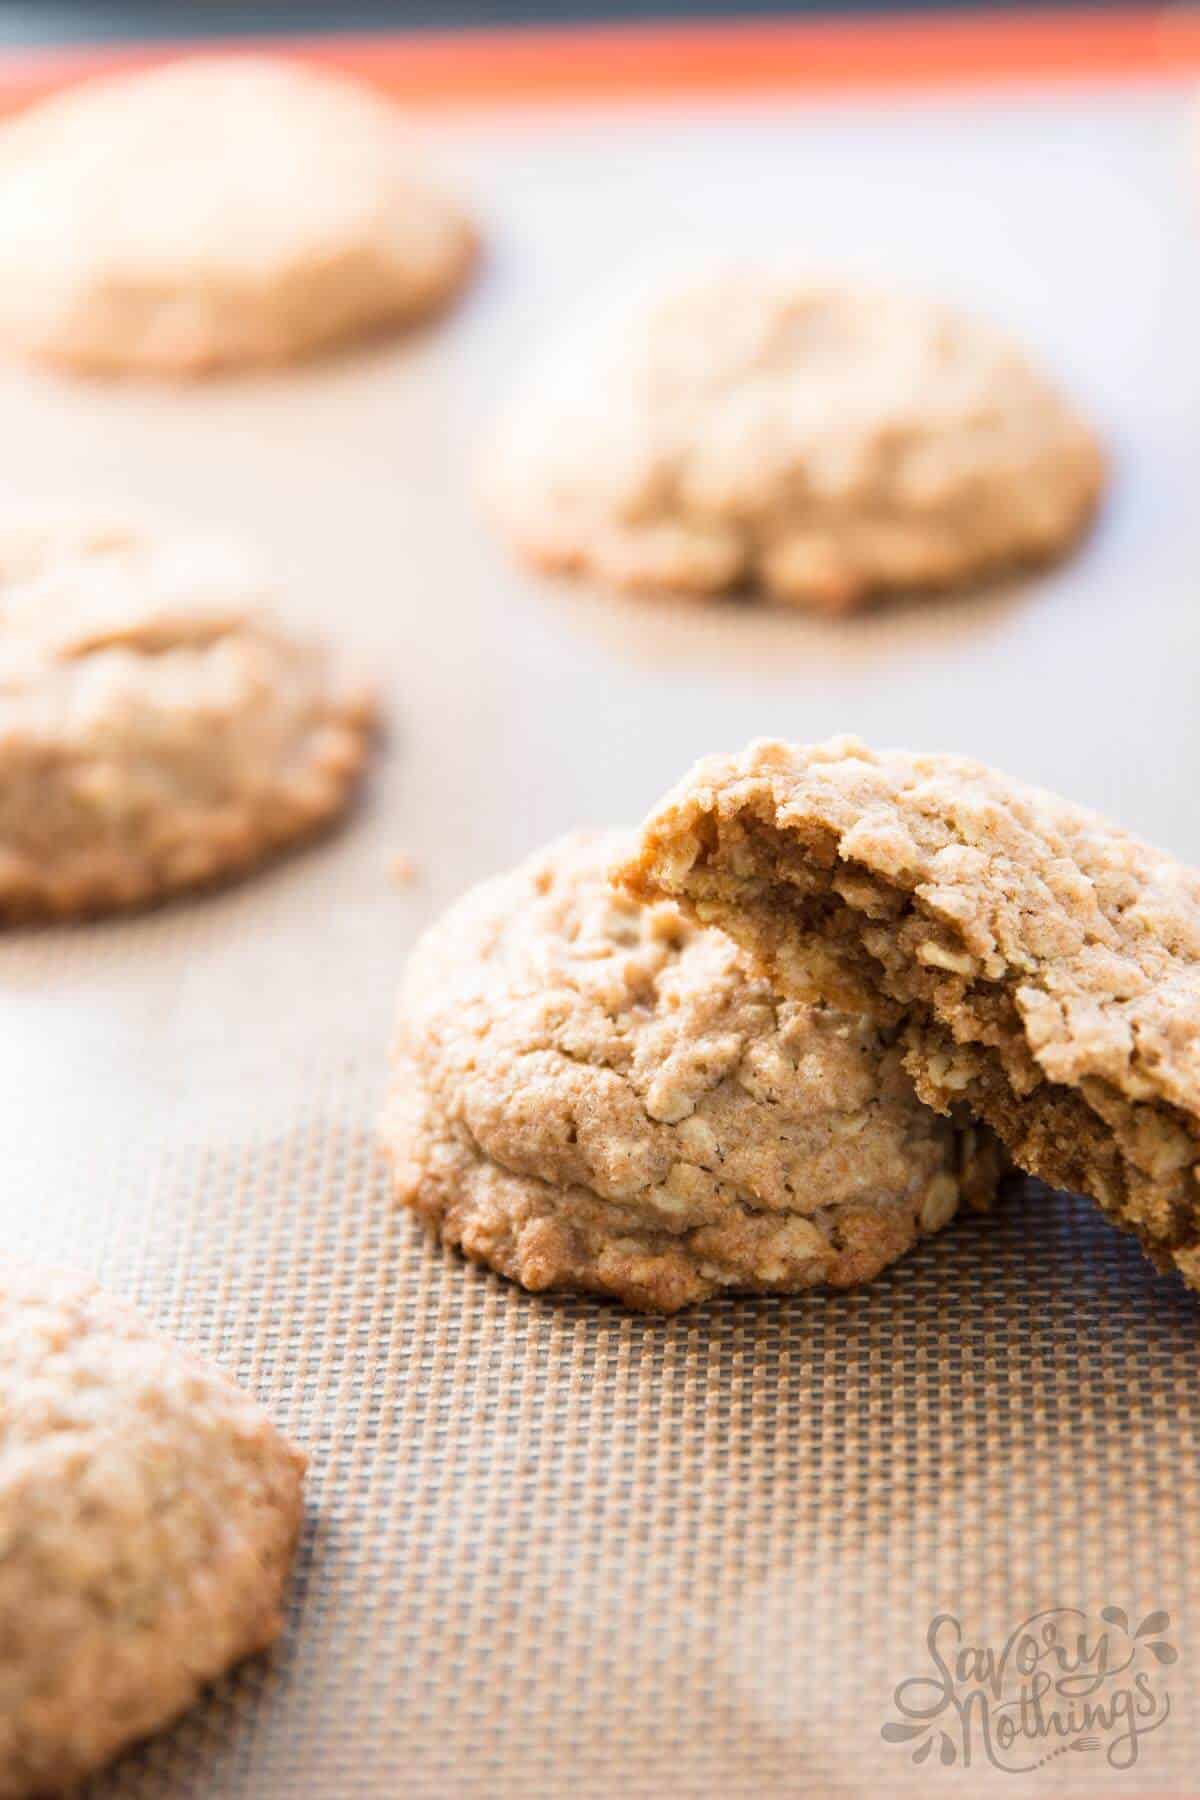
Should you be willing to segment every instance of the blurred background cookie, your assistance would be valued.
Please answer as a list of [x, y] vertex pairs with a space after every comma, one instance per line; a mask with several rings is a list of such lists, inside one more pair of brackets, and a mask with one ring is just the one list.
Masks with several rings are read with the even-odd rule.
[[960, 1132], [919, 1103], [895, 1051], [871, 1023], [824, 1008], [777, 1000], [724, 933], [697, 929], [670, 903], [643, 909], [611, 892], [606, 869], [633, 841], [613, 833], [570, 836], [466, 896], [417, 944], [403, 988], [384, 1140], [399, 1197], [451, 1244], [534, 1290], [565, 1288], [611, 1295], [638, 1309], [669, 1312], [727, 1289], [788, 1291], [865, 1282], [954, 1215], [963, 1194], [978, 1206], [990, 1203], [1001, 1163], [988, 1132]]
[[17, 350], [83, 369], [177, 373], [290, 360], [428, 313], [458, 288], [472, 259], [475, 234], [455, 205], [426, 178], [400, 112], [382, 97], [341, 77], [265, 57], [204, 57], [75, 88], [35, 106], [0, 131], [0, 335]]
[[257, 1404], [225, 1378], [165, 1339], [83, 1277], [8, 1269], [0, 1274], [0, 1796], [7, 1800], [71, 1787], [133, 1741], [163, 1726], [195, 1699], [204, 1686], [242, 1658], [269, 1645], [282, 1629], [281, 1601], [301, 1520], [304, 1456], [276, 1431]]
[[237, 545], [101, 514], [46, 512], [0, 521], [0, 921], [83, 914], [143, 903], [238, 871], [327, 825], [348, 804], [366, 760], [375, 711], [369, 694], [342, 682], [323, 648], [297, 639], [261, 609], [270, 587]]
[[1103, 456], [1087, 425], [1020, 351], [986, 325], [915, 297], [746, 269], [719, 271], [652, 298], [642, 296], [570, 338], [526, 380], [500, 429], [486, 473], [487, 492], [500, 526], [523, 556], [544, 568], [582, 571], [615, 586], [699, 594], [754, 588], [788, 604], [837, 613], [891, 590], [948, 587], [1064, 551], [1090, 518], [1103, 482]]

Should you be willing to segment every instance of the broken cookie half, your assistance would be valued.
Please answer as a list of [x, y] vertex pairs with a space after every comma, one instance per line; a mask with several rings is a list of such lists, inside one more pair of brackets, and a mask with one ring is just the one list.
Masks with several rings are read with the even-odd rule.
[[1091, 1195], [1112, 1219], [1135, 1232], [1154, 1261], [1200, 1288], [1200, 874], [1083, 808], [958, 756], [875, 751], [844, 737], [812, 748], [762, 740], [740, 754], [703, 759], [648, 819], [636, 852], [617, 871], [618, 882], [643, 902], [671, 898], [703, 924], [719, 926], [752, 954], [777, 993], [870, 1013], [897, 1038], [920, 1097], [944, 1114], [962, 1108], [994, 1129], [1022, 1168], [1055, 1185]]

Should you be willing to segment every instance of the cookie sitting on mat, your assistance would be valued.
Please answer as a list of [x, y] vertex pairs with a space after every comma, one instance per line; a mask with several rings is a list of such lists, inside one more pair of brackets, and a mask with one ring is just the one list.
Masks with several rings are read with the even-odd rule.
[[913, 296], [737, 269], [703, 277], [579, 331], [527, 376], [498, 432], [486, 476], [487, 497], [500, 528], [521, 555], [541, 567], [580, 571], [616, 587], [701, 595], [749, 588], [794, 606], [841, 613], [889, 591], [961, 586], [1001, 569], [1055, 557], [1078, 536], [1093, 510], [1103, 481], [1103, 457], [1087, 425], [1016, 347], [982, 323]]
[[235, 874], [326, 827], [350, 804], [366, 760], [376, 712], [369, 692], [344, 680], [323, 648], [296, 636], [263, 607], [270, 585], [236, 544], [99, 512], [42, 510], [0, 517], [0, 922], [73, 917], [141, 905]]
[[425, 176], [402, 115], [385, 98], [341, 76], [261, 55], [183, 58], [155, 70], [95, 81], [54, 96], [0, 127], [0, 340], [31, 356], [86, 371], [180, 374], [287, 361], [427, 314], [446, 300], [464, 280], [474, 253], [475, 234], [456, 206]]
[[166, 1725], [233, 1663], [272, 1644], [283, 1626], [281, 1604], [301, 1519], [304, 1456], [276, 1431], [257, 1405], [227, 1379], [161, 1337], [85, 1277], [11, 1269], [0, 1273], [0, 1800], [18, 1800], [70, 1788], [137, 1739]]
[[982, 1207], [992, 1198], [1002, 1159], [988, 1133], [959, 1129], [918, 1102], [898, 1055], [871, 1023], [825, 1007], [778, 1001], [727, 937], [695, 927], [671, 904], [639, 908], [611, 892], [606, 871], [633, 843], [620, 834], [570, 836], [464, 897], [415, 947], [404, 983], [383, 1137], [399, 1198], [453, 1245], [534, 1290], [571, 1289], [615, 1297], [636, 1308], [667, 1313], [727, 1289], [784, 1292], [865, 1282], [954, 1215], [961, 1198]]

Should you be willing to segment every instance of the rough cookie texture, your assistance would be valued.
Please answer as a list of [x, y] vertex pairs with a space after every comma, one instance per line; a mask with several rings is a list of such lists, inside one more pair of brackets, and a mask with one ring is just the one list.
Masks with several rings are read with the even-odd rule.
[[963, 1105], [997, 1132], [1019, 1165], [1054, 1184], [1092, 1195], [1112, 1218], [1136, 1232], [1154, 1260], [1200, 1286], [1200, 874], [1078, 806], [957, 756], [872, 751], [852, 738], [810, 748], [761, 741], [740, 755], [704, 759], [653, 814], [620, 877], [645, 902], [671, 896], [704, 923], [720, 925], [751, 953], [780, 992], [872, 1011], [886, 1027], [903, 1026], [906, 1063], [924, 1100], [943, 1111]]
[[216, 541], [157, 532], [146, 524], [49, 513], [0, 521], [0, 921], [75, 915], [143, 903], [231, 873], [324, 826], [347, 804], [366, 758], [373, 711], [369, 696], [340, 686], [322, 649], [295, 640], [259, 610], [264, 584], [239, 551]]
[[0, 1797], [7, 1800], [71, 1786], [137, 1739], [166, 1724], [233, 1663], [273, 1642], [282, 1627], [280, 1604], [301, 1519], [304, 1456], [277, 1433], [258, 1406], [229, 1381], [160, 1337], [86, 1278], [9, 1269], [0, 1274]]
[[466, 896], [415, 948], [402, 994], [391, 1091], [382, 1129], [399, 1197], [452, 1244], [534, 1290], [566, 1287], [615, 1296], [632, 1307], [668, 1312], [724, 1289], [789, 1290], [864, 1282], [954, 1215], [961, 1194], [978, 1206], [990, 1202], [999, 1170], [999, 1152], [987, 1133], [956, 1130], [917, 1102], [898, 1055], [874, 1026], [823, 1007], [777, 1001], [723, 934], [700, 931], [671, 904], [639, 908], [612, 893], [605, 872], [629, 837], [582, 834], [562, 841]]
[[31, 109], [0, 130], [0, 336], [20, 351], [87, 370], [181, 373], [291, 359], [428, 312], [459, 286], [473, 255], [474, 233], [452, 204], [422, 175], [401, 117], [388, 101], [343, 78], [270, 58], [193, 58], [67, 91]]
[[519, 551], [543, 567], [587, 571], [615, 586], [703, 593], [758, 587], [787, 603], [833, 611], [851, 608], [883, 590], [942, 587], [1059, 552], [1078, 534], [1093, 511], [1103, 480], [1103, 458], [1091, 433], [1056, 390], [1004, 338], [977, 322], [912, 297], [734, 271], [695, 282], [653, 304], [633, 308], [559, 351], [527, 386], [501, 429], [486, 482], [494, 512]]

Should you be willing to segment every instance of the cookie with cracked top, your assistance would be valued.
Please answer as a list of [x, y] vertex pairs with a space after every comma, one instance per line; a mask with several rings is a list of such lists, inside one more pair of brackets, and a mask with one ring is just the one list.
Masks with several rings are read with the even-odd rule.
[[1019, 349], [985, 323], [916, 296], [755, 268], [720, 269], [611, 310], [601, 321], [576, 331], [527, 376], [498, 431], [486, 476], [486, 496], [501, 530], [523, 557], [544, 568], [581, 571], [611, 586], [699, 595], [750, 589], [790, 605], [836, 614], [892, 591], [957, 588], [997, 571], [1058, 556], [1078, 537], [1093, 512], [1104, 481], [1104, 457], [1092, 432], [1061, 392]]
[[103, 512], [46, 507], [0, 517], [0, 922], [76, 917], [139, 906], [237, 873], [328, 826], [349, 804], [365, 766], [375, 722], [375, 701], [363, 685], [345, 680], [324, 648], [290, 632], [267, 607], [272, 586], [241, 547], [215, 537]]
[[282, 1628], [281, 1605], [302, 1515], [304, 1456], [277, 1431], [257, 1404], [223, 1375], [162, 1337], [85, 1276], [12, 1268], [0, 1272], [0, 1800], [16, 1800], [73, 1787], [135, 1741], [165, 1726], [235, 1662], [272, 1644]]
[[468, 894], [416, 945], [402, 989], [389, 1097], [381, 1128], [398, 1198], [451, 1244], [533, 1290], [568, 1289], [615, 1297], [631, 1307], [667, 1313], [725, 1290], [784, 1292], [865, 1282], [954, 1215], [961, 1199], [982, 1207], [992, 1199], [1002, 1160], [990, 1134], [955, 1125], [920, 1104], [888, 1036], [865, 1018], [776, 997], [724, 934], [697, 929], [672, 903], [640, 907], [612, 892], [606, 870], [633, 846], [628, 834], [570, 836]]

